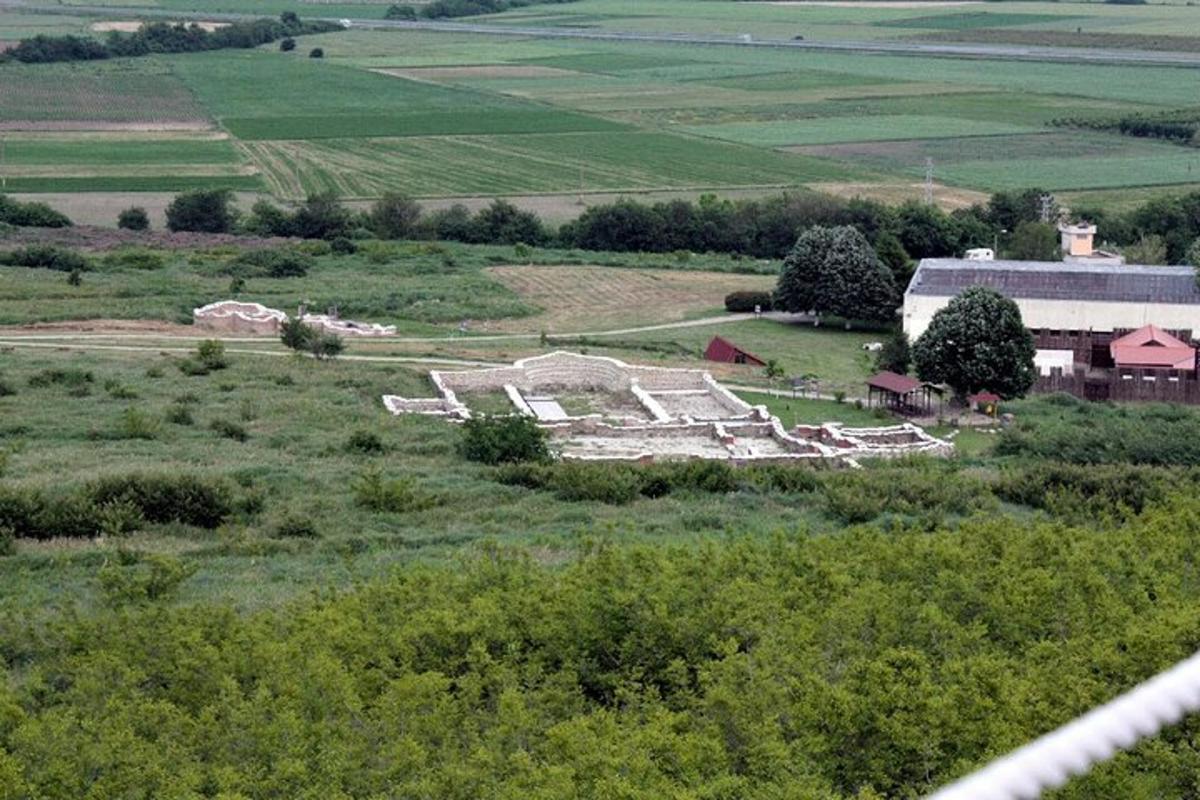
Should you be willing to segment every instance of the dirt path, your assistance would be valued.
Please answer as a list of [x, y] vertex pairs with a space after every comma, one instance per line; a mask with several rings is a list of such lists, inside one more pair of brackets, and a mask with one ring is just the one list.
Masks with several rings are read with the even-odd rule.
[[[193, 341], [212, 339], [236, 343], [261, 343], [274, 340], [269, 337], [251, 337], [223, 336], [218, 333], [196, 333], [195, 327], [162, 322], [144, 323], [149, 330], [139, 330], [140, 321], [96, 321], [49, 323], [26, 326], [0, 327], [0, 345], [19, 346], [24, 343], [84, 341], [102, 339], [136, 339]], [[756, 319], [754, 313], [730, 313], [721, 315], [652, 325], [600, 330], [546, 332], [547, 336], [562, 338], [621, 336], [655, 331], [706, 326]], [[383, 344], [418, 344], [455, 343], [462, 344], [541, 339], [542, 333], [507, 333], [475, 336], [467, 335], [453, 335], [434, 337], [373, 337], [366, 341]], [[810, 322], [806, 315], [769, 312], [760, 317], [786, 323]], [[111, 328], [103, 328], [105, 322], [113, 324]]]

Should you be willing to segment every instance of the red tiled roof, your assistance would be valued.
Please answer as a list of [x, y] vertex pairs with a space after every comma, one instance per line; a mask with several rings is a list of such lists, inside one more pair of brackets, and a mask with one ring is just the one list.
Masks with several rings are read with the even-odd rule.
[[907, 394], [919, 388], [923, 385], [919, 380], [911, 377], [897, 374], [893, 372], [884, 371], [868, 379], [867, 384], [871, 387], [899, 394]]
[[987, 391], [982, 391], [968, 396], [968, 402], [980, 404], [998, 403], [1001, 399], [997, 394]]
[[706, 348], [704, 355], [707, 360], [733, 363], [739, 354], [749, 363], [765, 366], [766, 362], [752, 353], [736, 345], [720, 336], [714, 336]]
[[1195, 348], [1153, 325], [1149, 325], [1115, 340], [1109, 346], [1115, 364], [1119, 367], [1144, 367], [1189, 370], [1194, 370], [1196, 361]]

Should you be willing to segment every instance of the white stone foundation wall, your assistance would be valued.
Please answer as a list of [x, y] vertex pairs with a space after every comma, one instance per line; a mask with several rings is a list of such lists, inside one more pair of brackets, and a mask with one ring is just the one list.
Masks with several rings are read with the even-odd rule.
[[396, 327], [370, 323], [366, 323], [342, 319], [323, 314], [306, 314], [300, 319], [304, 324], [324, 332], [341, 336], [360, 337], [383, 337], [396, 335]]
[[270, 335], [278, 334], [281, 324], [288, 318], [285, 312], [258, 304], [228, 300], [212, 303], [193, 310], [193, 322], [196, 327], [224, 332]]
[[[650, 421], [626, 416], [614, 424], [611, 417], [593, 414], [538, 424], [552, 437], [564, 458], [576, 460], [638, 460], [710, 458], [739, 462], [790, 462], [817, 459], [838, 461], [854, 466], [858, 457], [891, 458], [913, 453], [950, 455], [954, 445], [931, 436], [911, 423], [875, 428], [849, 428], [837, 423], [797, 426], [789, 431], [763, 406], [749, 405], [701, 370], [632, 367], [614, 359], [559, 352], [517, 361], [512, 366], [450, 372], [434, 371], [429, 374], [440, 397], [420, 400], [385, 395], [384, 404], [393, 414], [418, 413], [439, 415], [458, 422], [473, 416], [455, 392], [505, 392], [518, 412], [536, 417], [523, 395], [530, 394], [552, 395], [556, 391], [604, 391], [616, 394], [631, 393], [650, 416]], [[695, 419], [685, 413], [673, 416], [666, 407], [674, 395], [676, 408], [720, 414], [712, 419]]]

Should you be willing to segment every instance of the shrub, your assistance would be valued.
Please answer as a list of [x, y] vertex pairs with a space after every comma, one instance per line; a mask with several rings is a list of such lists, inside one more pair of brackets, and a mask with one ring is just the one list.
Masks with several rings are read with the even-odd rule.
[[113, 607], [157, 601], [174, 596], [181, 584], [196, 571], [196, 567], [171, 556], [159, 554], [142, 555], [120, 551], [116, 560], [105, 564], [99, 571], [97, 576], [105, 602]]
[[70, 272], [76, 270], [85, 271], [91, 268], [89, 261], [79, 253], [53, 245], [32, 245], [0, 254], [0, 264], [23, 267], [48, 269], [65, 272]]
[[283, 39], [280, 43], [280, 51], [285, 52], [289, 52], [295, 50], [296, 46], [295, 40], [289, 37]]
[[362, 430], [357, 430], [350, 435], [345, 446], [346, 451], [372, 455], [382, 454], [385, 448], [379, 436], [373, 432]]
[[307, 349], [310, 340], [315, 333], [314, 329], [307, 325], [298, 318], [289, 317], [280, 325], [280, 339], [283, 344], [290, 349], [298, 351]]
[[118, 214], [117, 224], [119, 228], [128, 230], [139, 231], [144, 231], [150, 228], [150, 223], [148, 215], [144, 208], [135, 206], [123, 210]]
[[225, 349], [223, 343], [217, 340], [204, 340], [197, 345], [196, 360], [206, 368], [210, 370], [220, 370], [226, 368], [228, 364], [225, 355]]
[[307, 342], [308, 351], [318, 360], [331, 359], [335, 358], [345, 350], [345, 342], [335, 334], [320, 332], [314, 332]]
[[81, 286], [83, 282], [83, 274], [81, 270], [77, 269], [72, 269], [68, 274], [67, 281], [68, 285], [75, 287]]
[[65, 369], [52, 368], [43, 370], [31, 376], [28, 381], [30, 387], [37, 388], [44, 388], [57, 385], [66, 387], [73, 396], [84, 396], [90, 393], [90, 385], [94, 383], [95, 378], [93, 373], [75, 368]]
[[343, 236], [334, 239], [328, 244], [332, 253], [340, 255], [351, 255], [357, 252], [358, 247], [353, 240]]
[[103, 477], [89, 485], [85, 491], [87, 497], [97, 506], [126, 502], [137, 508], [146, 521], [154, 523], [178, 522], [208, 529], [216, 528], [234, 512], [234, 495], [227, 482], [187, 474], [173, 475], [146, 473], [133, 473], [128, 475]]
[[11, 528], [0, 527], [0, 557], [13, 555], [16, 551], [15, 535]]
[[215, 419], [209, 425], [210, 429], [223, 437], [241, 442], [247, 441], [249, 437], [248, 431], [241, 425], [226, 419]]
[[182, 404], [177, 404], [170, 407], [165, 414], [166, 421], [171, 424], [185, 426], [190, 426], [194, 424], [194, 418], [189, 407]]
[[271, 536], [275, 538], [318, 538], [320, 534], [312, 520], [296, 515], [288, 515], [278, 522], [272, 529]]
[[114, 269], [155, 270], [162, 269], [166, 264], [166, 259], [161, 253], [141, 247], [124, 247], [107, 254], [101, 260], [102, 267]]
[[107, 503], [98, 507], [96, 514], [99, 532], [102, 536], [119, 537], [125, 536], [136, 531], [145, 521], [140, 509], [129, 500], [121, 500]]
[[466, 422], [460, 448], [462, 455], [469, 460], [495, 465], [503, 463], [529, 461], [536, 462], [549, 460], [549, 452], [546, 434], [531, 417], [517, 415], [492, 417], [473, 417]]
[[16, 389], [4, 379], [3, 375], [0, 375], [0, 397], [12, 396], [16, 394]]
[[770, 311], [772, 307], [772, 296], [770, 292], [764, 291], [738, 291], [726, 295], [724, 302], [726, 310], [730, 312], [742, 313], [753, 312], [757, 305], [763, 311]]
[[73, 224], [68, 217], [52, 208], [47, 204], [38, 202], [18, 202], [0, 193], [0, 223], [21, 227], [43, 227], [54, 228], [69, 227]]
[[138, 409], [132, 407], [125, 410], [118, 419], [116, 430], [113, 438], [124, 439], [136, 439], [151, 440], [157, 438], [160, 432], [159, 421]]
[[414, 479], [408, 476], [394, 479], [385, 479], [378, 470], [369, 470], [362, 473], [354, 482], [352, 488], [355, 500], [359, 506], [375, 512], [404, 513], [423, 510], [437, 505], [437, 498], [418, 488]]
[[263, 248], [242, 253], [232, 263], [239, 274], [245, 277], [266, 277], [273, 278], [304, 277], [314, 264], [313, 258], [290, 248]]
[[166, 220], [168, 229], [172, 231], [189, 231], [209, 233], [224, 233], [232, 231], [237, 216], [231, 206], [232, 193], [224, 188], [214, 190], [195, 190], [182, 193], [176, 196], [166, 209]]
[[312, 49], [309, 53], [309, 57], [315, 59], [319, 59], [324, 57], [324, 52], [323, 48], [317, 47]]
[[629, 464], [615, 463], [564, 462], [557, 465], [551, 475], [549, 486], [561, 499], [569, 501], [595, 501], [616, 505], [628, 503], [637, 498], [641, 492], [642, 482], [637, 468]]
[[381, 239], [406, 239], [415, 238], [422, 214], [421, 206], [405, 195], [391, 192], [384, 195], [372, 206], [367, 216], [368, 223], [375, 235]]

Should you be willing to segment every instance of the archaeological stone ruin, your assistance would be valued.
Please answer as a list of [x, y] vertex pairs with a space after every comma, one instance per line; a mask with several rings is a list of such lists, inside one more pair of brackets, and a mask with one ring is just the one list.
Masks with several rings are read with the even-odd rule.
[[871, 428], [850, 428], [837, 423], [797, 426], [789, 430], [763, 406], [751, 406], [719, 384], [707, 371], [631, 365], [612, 358], [558, 352], [517, 361], [510, 366], [429, 373], [437, 395], [430, 398], [383, 397], [384, 406], [394, 414], [430, 414], [461, 422], [471, 418], [482, 407], [532, 416], [546, 430], [557, 453], [564, 459], [645, 461], [696, 458], [751, 462], [832, 459], [850, 462], [859, 457], [892, 457], [914, 453], [949, 455], [954, 446], [909, 423]]
[[[241, 333], [257, 335], [277, 335], [281, 326], [289, 317], [285, 312], [256, 303], [226, 300], [209, 304], [193, 310], [193, 322], [196, 327], [227, 333]], [[324, 314], [309, 314], [302, 305], [297, 317], [307, 325], [321, 331], [341, 336], [364, 337], [395, 336], [396, 327], [341, 319], [334, 311]]]

